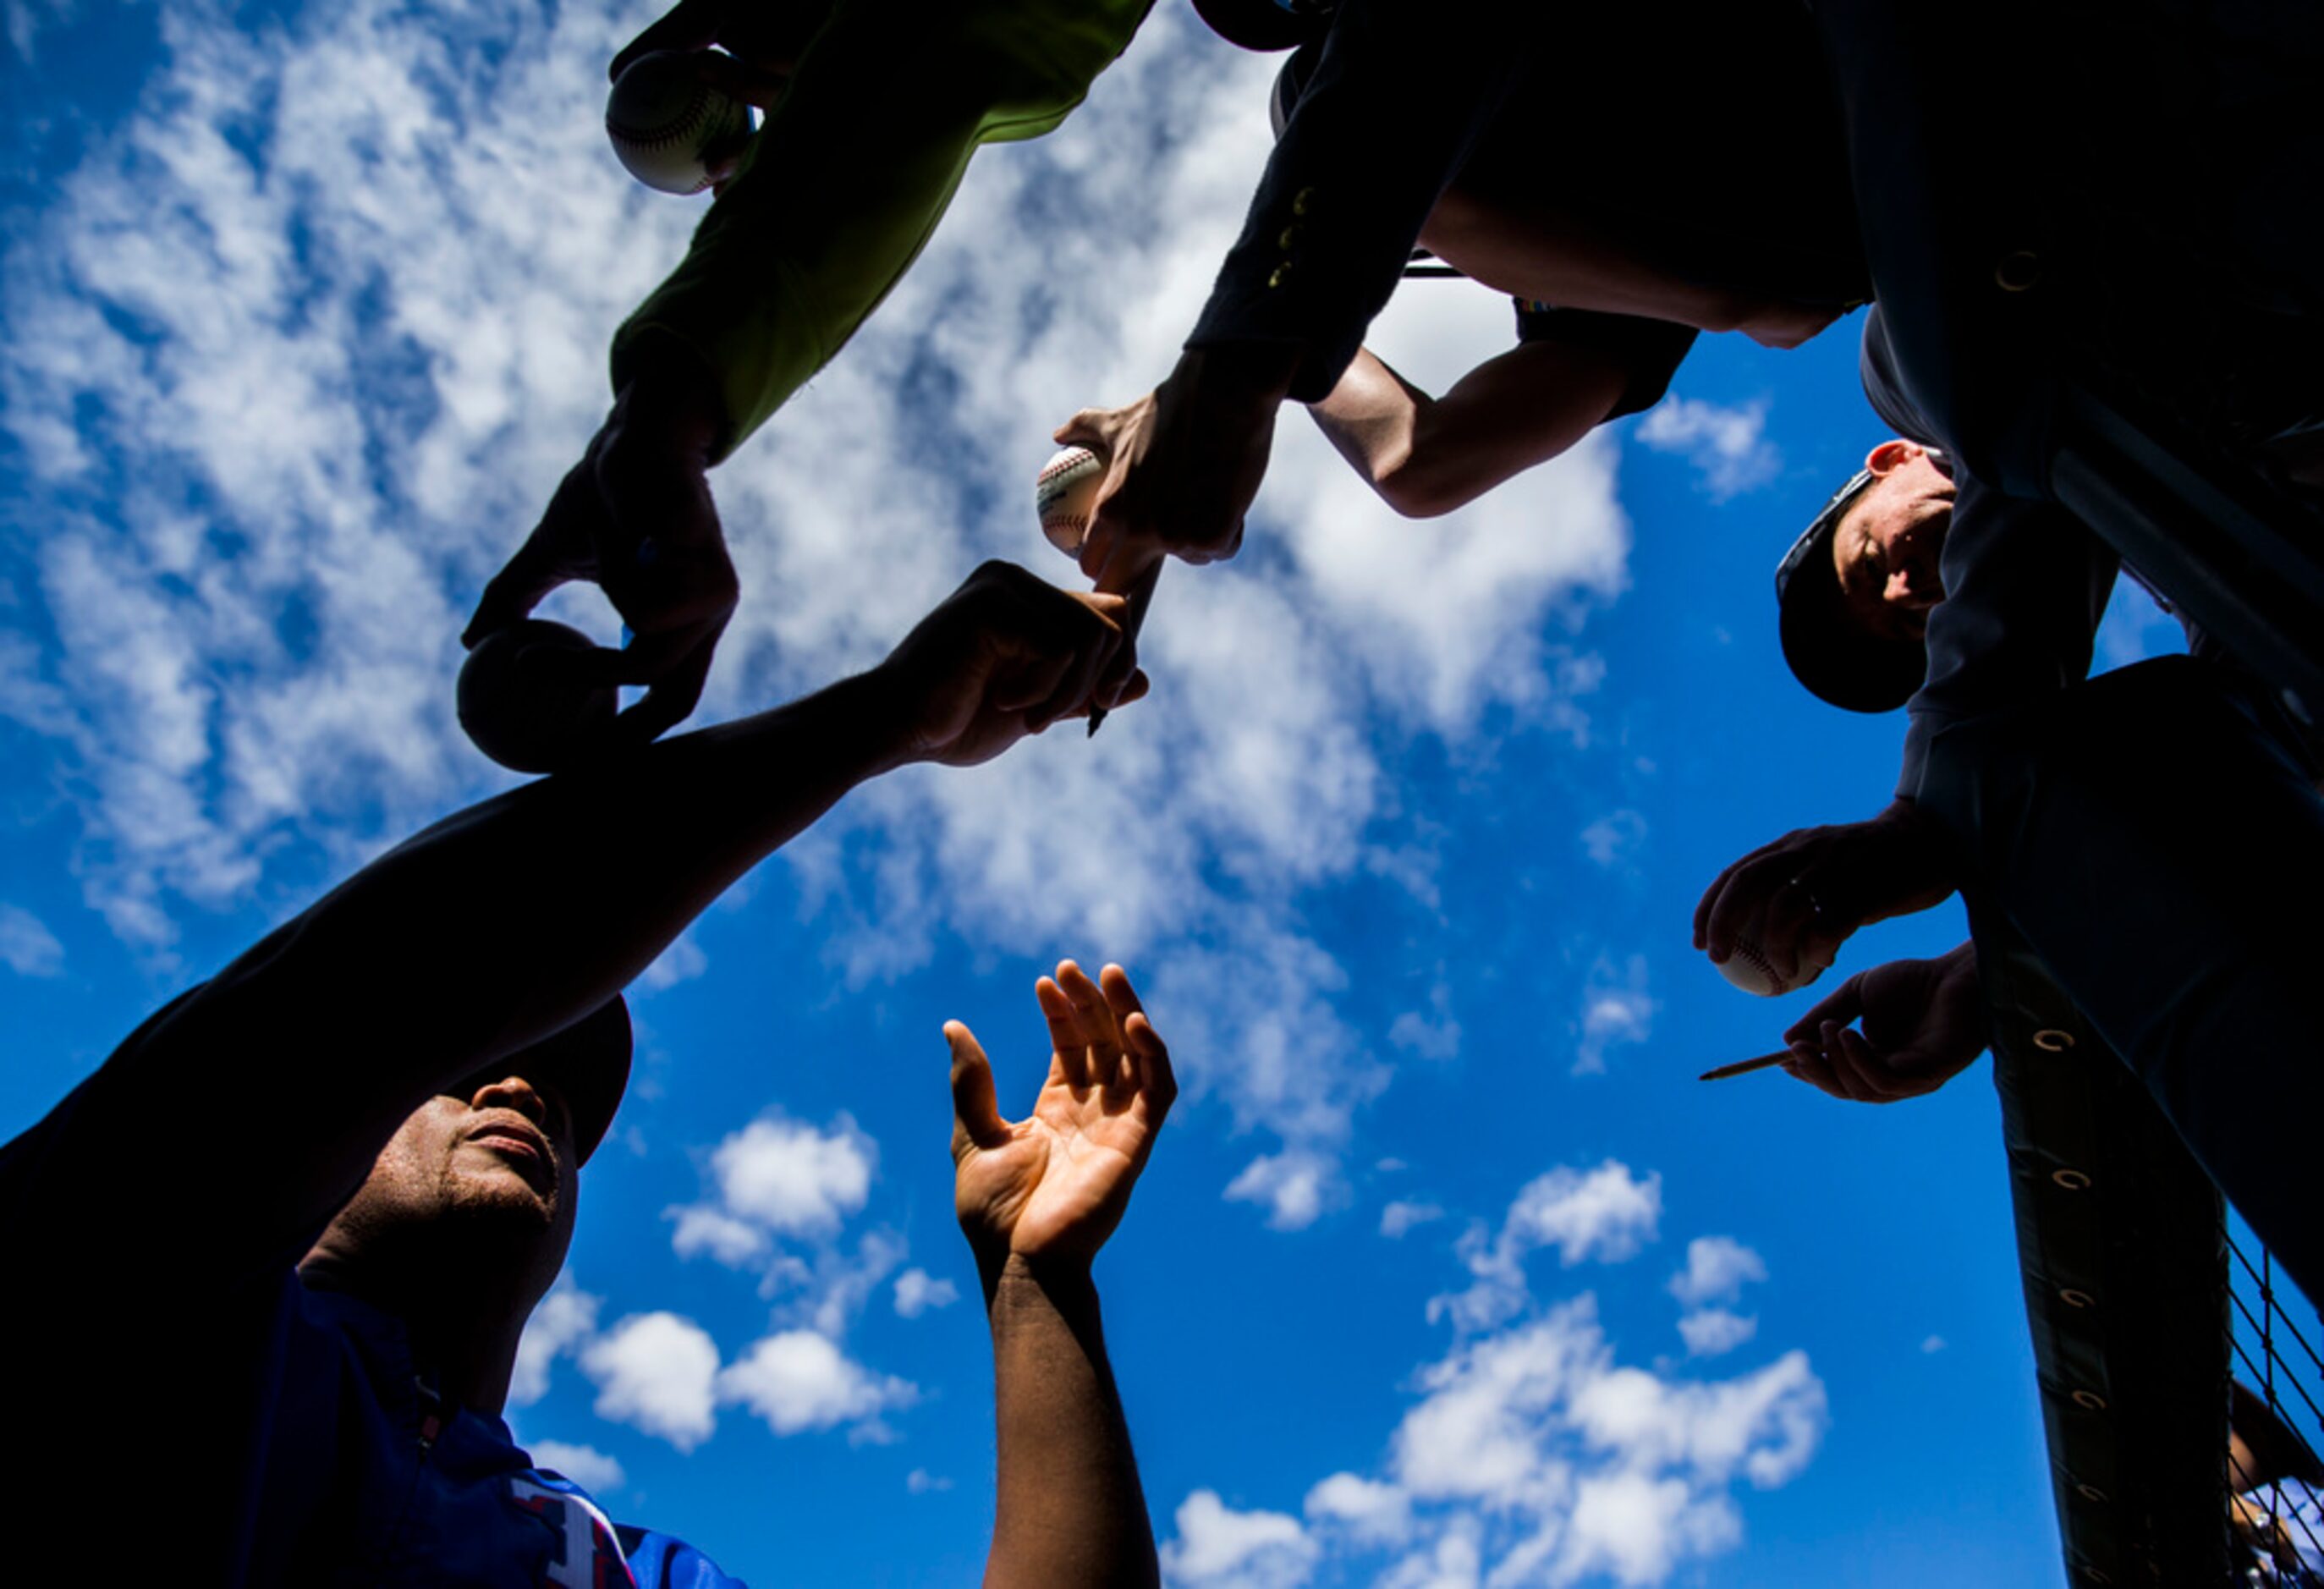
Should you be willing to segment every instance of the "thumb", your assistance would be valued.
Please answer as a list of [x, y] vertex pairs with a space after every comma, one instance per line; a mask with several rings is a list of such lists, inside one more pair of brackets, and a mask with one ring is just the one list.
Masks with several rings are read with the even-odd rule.
[[1008, 1124], [999, 1112], [990, 1062], [975, 1037], [963, 1022], [946, 1021], [944, 1031], [951, 1050], [951, 1084], [955, 1121], [954, 1154], [956, 1160], [970, 1147], [991, 1149], [1009, 1141]]
[[1053, 432], [1053, 439], [1061, 445], [1079, 445], [1087, 447], [1102, 457], [1106, 454], [1105, 435], [1101, 421], [1108, 411], [1085, 407]]

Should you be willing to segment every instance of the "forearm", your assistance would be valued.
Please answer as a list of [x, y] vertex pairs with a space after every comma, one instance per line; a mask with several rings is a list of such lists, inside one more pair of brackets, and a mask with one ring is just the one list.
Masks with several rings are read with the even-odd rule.
[[994, 1534], [984, 1582], [1006, 1589], [1046, 1589], [1156, 1584], [1159, 1577], [1151, 1530], [1124, 1417], [1103, 1346], [1097, 1294], [1085, 1267], [1034, 1270], [1013, 1257], [997, 1267], [985, 1266], [984, 1286], [994, 1350], [998, 1471]]
[[1554, 343], [1522, 344], [1469, 370], [1441, 399], [1433, 399], [1366, 349], [1360, 352], [1329, 397], [1310, 408], [1321, 430], [1397, 512], [1415, 518], [1451, 513], [1519, 474], [1563, 453], [1606, 419], [1624, 393], [1629, 373], [1618, 356], [1607, 351]]
[[451, 816], [381, 857], [309, 910], [269, 964], [307, 989], [328, 990], [368, 1002], [390, 988], [427, 989], [429, 1009], [410, 1017], [414, 1031], [401, 1033], [394, 1010], [371, 1033], [372, 1045], [387, 1049], [424, 1036], [433, 1067], [450, 1074], [559, 1029], [621, 990], [734, 881], [817, 818], [853, 787], [904, 760], [898, 711], [877, 673], [856, 677], [769, 713], [661, 742], [602, 767], [544, 780]]

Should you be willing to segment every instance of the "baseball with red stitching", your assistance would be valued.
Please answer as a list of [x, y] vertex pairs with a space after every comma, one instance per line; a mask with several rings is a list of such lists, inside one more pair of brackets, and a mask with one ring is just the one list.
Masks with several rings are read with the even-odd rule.
[[637, 180], [659, 191], [682, 195], [701, 192], [724, 177], [742, 143], [752, 132], [752, 108], [706, 80], [699, 51], [665, 51], [645, 53], [625, 69], [612, 88], [606, 113], [606, 131], [621, 162]]
[[1036, 485], [1036, 509], [1042, 531], [1054, 546], [1069, 557], [1078, 557], [1100, 486], [1106, 474], [1105, 457], [1087, 448], [1074, 445], [1058, 452], [1040, 469]]

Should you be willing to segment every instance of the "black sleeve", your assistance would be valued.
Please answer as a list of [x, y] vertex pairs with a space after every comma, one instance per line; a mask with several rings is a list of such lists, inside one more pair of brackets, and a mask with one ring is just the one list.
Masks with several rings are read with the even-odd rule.
[[1519, 343], [1553, 342], [1620, 355], [1630, 373], [1621, 398], [1605, 417], [1609, 420], [1646, 410], [1660, 401], [1699, 334], [1694, 328], [1671, 322], [1630, 316], [1563, 308], [1535, 300], [1515, 300]]
[[1427, 215], [1540, 47], [1548, 29], [1510, 25], [1506, 9], [1487, 0], [1342, 0], [1253, 199], [1241, 235], [1229, 254], [1187, 346], [1260, 343], [1291, 346], [1300, 356], [1290, 399], [1313, 403], [1329, 393], [1396, 287]]

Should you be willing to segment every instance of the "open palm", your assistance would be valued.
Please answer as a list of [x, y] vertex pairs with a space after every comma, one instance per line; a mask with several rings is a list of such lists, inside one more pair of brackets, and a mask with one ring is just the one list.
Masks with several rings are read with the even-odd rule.
[[1029, 1117], [1011, 1122], [1000, 1114], [989, 1062], [973, 1035], [959, 1021], [945, 1026], [953, 1054], [956, 1213], [980, 1258], [1090, 1259], [1116, 1227], [1176, 1090], [1167, 1049], [1143, 1013], [1125, 972], [1110, 965], [1095, 983], [1069, 960], [1035, 986], [1054, 1044], [1048, 1074]]

